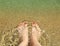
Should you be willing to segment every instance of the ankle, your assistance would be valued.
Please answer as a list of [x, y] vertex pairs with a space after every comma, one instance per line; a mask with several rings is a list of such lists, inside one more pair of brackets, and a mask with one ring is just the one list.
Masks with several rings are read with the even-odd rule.
[[32, 39], [31, 41], [33, 46], [41, 46], [41, 45], [37, 39]]

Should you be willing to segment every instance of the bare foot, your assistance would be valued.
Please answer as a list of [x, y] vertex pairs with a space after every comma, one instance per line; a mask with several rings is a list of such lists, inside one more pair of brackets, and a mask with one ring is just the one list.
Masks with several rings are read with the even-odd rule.
[[41, 46], [41, 45], [38, 40], [39, 40], [39, 38], [41, 35], [41, 29], [40, 29], [38, 24], [34, 22], [32, 24], [32, 32], [31, 37], [31, 41], [33, 44], [31, 45], [36, 46]]
[[28, 24], [25, 22], [23, 22], [19, 24], [17, 28], [18, 32], [19, 32], [19, 36], [23, 38], [22, 39], [23, 41], [18, 45], [21, 46], [27, 46], [28, 44], [28, 26], [27, 28]]

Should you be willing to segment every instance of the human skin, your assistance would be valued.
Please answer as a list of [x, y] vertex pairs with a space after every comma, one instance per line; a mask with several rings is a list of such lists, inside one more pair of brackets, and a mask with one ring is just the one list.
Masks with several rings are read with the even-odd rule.
[[28, 24], [25, 22], [21, 23], [20, 23], [17, 28], [17, 29], [19, 33], [19, 37], [22, 37], [22, 42], [17, 46], [27, 46], [28, 44], [28, 26], [27, 28]]
[[[39, 38], [41, 35], [41, 29], [40, 29], [38, 24], [33, 22], [32, 25], [32, 29], [30, 37], [30, 45], [29, 46], [41, 46], [41, 45], [38, 40], [39, 40]], [[25, 22], [21, 23], [20, 23], [17, 28], [17, 29], [19, 33], [19, 37], [22, 37], [22, 42], [17, 46], [28, 46], [28, 42], [29, 44], [28, 40], [29, 42], [28, 37], [28, 24]]]
[[32, 25], [32, 30], [30, 38], [32, 39], [30, 39], [31, 41], [30, 40], [31, 44], [30, 46], [41, 46], [41, 45], [38, 40], [39, 40], [39, 38], [41, 35], [41, 29], [40, 29], [38, 24], [33, 22]]

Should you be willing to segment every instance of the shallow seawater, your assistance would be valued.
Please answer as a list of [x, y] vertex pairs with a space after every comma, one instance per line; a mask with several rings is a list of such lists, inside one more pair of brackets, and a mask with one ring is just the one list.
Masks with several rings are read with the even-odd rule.
[[42, 30], [42, 34], [39, 40], [40, 44], [43, 46], [51, 46], [51, 42], [50, 37], [46, 32]]
[[60, 1], [58, 0], [48, 0], [50, 1], [46, 0], [47, 1], [33, 0], [28, 1], [26, 0], [27, 1], [17, 0], [19, 1], [15, 0], [16, 1], [12, 0], [14, 1], [10, 0], [11, 1], [7, 0], [0, 0], [0, 46], [10, 46], [8, 45], [13, 46], [11, 45], [16, 46], [20, 43], [19, 42], [18, 32], [14, 31], [13, 33], [12, 29], [13, 29], [21, 22], [25, 20], [29, 22], [30, 22], [34, 21], [38, 23], [41, 29], [45, 31], [45, 34], [44, 32], [40, 39], [40, 44], [41, 42], [42, 46], [60, 46]]

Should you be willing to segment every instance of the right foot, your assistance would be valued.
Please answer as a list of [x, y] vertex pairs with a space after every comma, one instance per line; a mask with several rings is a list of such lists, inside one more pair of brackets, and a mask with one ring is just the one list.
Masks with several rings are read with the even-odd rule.
[[41, 38], [41, 33], [42, 35], [41, 30], [38, 24], [34, 22], [32, 24], [32, 33], [33, 37], [35, 37], [38, 41], [39, 39], [40, 36]]
[[40, 29], [38, 24], [36, 23], [32, 23], [32, 33], [31, 37], [32, 41], [34, 44], [34, 46], [41, 46], [41, 45], [38, 40], [39, 40], [39, 38], [41, 35], [41, 29]]

